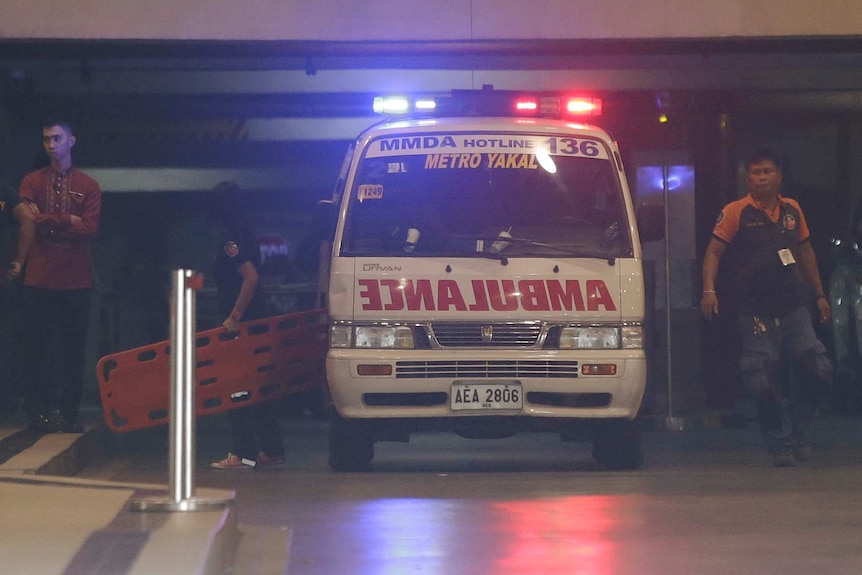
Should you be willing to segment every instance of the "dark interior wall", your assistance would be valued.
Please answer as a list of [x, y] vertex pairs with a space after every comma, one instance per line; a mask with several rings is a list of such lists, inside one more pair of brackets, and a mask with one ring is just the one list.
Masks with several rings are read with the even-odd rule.
[[742, 165], [738, 162], [749, 152], [761, 146], [776, 150], [781, 157], [783, 178], [782, 193], [799, 201], [802, 206], [812, 233], [812, 243], [823, 258], [827, 258], [831, 237], [839, 237], [849, 222], [849, 214], [845, 208], [848, 191], [841, 188], [840, 184], [847, 176], [841, 172], [847, 167], [841, 164], [842, 152], [849, 143], [843, 135], [841, 127], [845, 120], [844, 116], [832, 114], [742, 114], [736, 118], [735, 156], [737, 160], [739, 190], [743, 190]]
[[[207, 192], [163, 193], [107, 194], [103, 198], [102, 227], [95, 243], [95, 253], [99, 296], [105, 303], [101, 312], [106, 315], [103, 321], [111, 328], [100, 337], [99, 352], [104, 354], [166, 339], [169, 316], [167, 305], [170, 270], [180, 268], [193, 270], [203, 274], [205, 279], [202, 298], [206, 300], [212, 290], [211, 273], [217, 246], [206, 213]], [[297, 268], [293, 259], [308, 225], [306, 207], [293, 204], [290, 199], [271, 192], [248, 191], [250, 217], [259, 236], [277, 236], [284, 240], [289, 259], [275, 265], [271, 258], [260, 271], [263, 285], [269, 287], [310, 282], [313, 278]], [[201, 325], [212, 322], [212, 318], [200, 317]]]

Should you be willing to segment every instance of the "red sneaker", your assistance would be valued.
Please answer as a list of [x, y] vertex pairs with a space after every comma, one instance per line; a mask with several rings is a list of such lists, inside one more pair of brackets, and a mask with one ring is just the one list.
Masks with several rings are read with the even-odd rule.
[[215, 469], [253, 469], [257, 463], [252, 460], [242, 458], [230, 452], [225, 459], [211, 463], [210, 466]]
[[260, 452], [257, 458], [257, 466], [260, 468], [266, 468], [278, 466], [282, 465], [286, 462], [284, 456], [270, 456], [263, 452]]

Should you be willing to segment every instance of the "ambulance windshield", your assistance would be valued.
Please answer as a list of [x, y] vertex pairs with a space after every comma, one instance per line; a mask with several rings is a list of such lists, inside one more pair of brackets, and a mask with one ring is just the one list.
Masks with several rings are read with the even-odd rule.
[[[344, 256], [476, 257], [491, 253], [514, 257], [626, 257], [632, 254], [624, 201], [613, 161], [601, 143], [585, 140], [590, 146], [575, 148], [575, 153], [564, 154], [566, 139], [536, 139], [544, 148], [519, 138], [526, 150], [505, 151], [505, 138], [488, 139], [488, 134], [460, 134], [454, 142], [455, 153], [426, 152], [406, 139], [396, 143], [376, 142], [369, 146], [359, 165], [349, 195], [349, 206], [340, 252]], [[478, 142], [482, 136], [493, 143], [478, 150], [460, 146], [463, 142]]]

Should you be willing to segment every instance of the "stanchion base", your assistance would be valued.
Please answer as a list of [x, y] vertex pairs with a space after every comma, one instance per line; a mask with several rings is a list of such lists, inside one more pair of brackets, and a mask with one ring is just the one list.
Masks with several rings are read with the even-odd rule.
[[685, 431], [685, 419], [678, 417], [666, 417], [664, 423], [664, 429], [670, 431]]
[[133, 499], [130, 503], [130, 509], [133, 511], [146, 512], [170, 512], [215, 511], [223, 509], [231, 505], [233, 501], [229, 499], [201, 498], [197, 497], [176, 501], [162, 497]]

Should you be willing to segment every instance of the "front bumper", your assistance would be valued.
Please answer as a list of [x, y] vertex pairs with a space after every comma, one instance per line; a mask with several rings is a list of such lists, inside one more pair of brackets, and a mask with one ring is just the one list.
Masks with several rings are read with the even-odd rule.
[[[327, 356], [327, 375], [333, 404], [340, 416], [347, 419], [405, 419], [416, 418], [451, 419], [484, 417], [576, 419], [632, 419], [637, 415], [644, 393], [646, 381], [646, 362], [643, 350], [613, 350], [568, 352], [548, 351], [505, 353], [498, 351], [461, 351], [442, 354], [438, 352], [337, 349], [331, 349]], [[450, 406], [450, 395], [454, 384], [500, 384], [520, 386], [524, 405], [519, 409], [454, 410]], [[616, 364], [616, 375], [589, 376], [580, 373], [585, 364]], [[360, 366], [378, 366], [391, 365], [391, 375], [359, 376]]]

